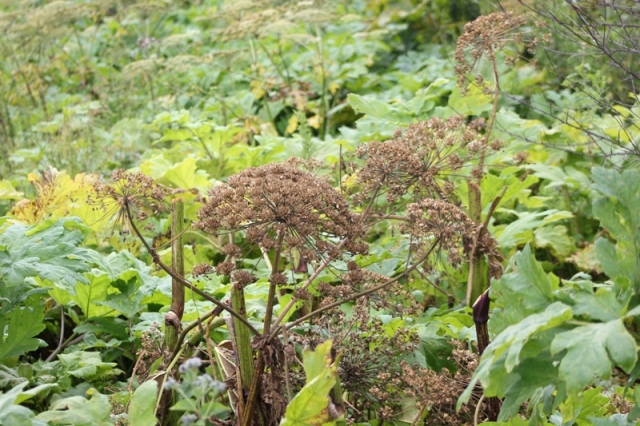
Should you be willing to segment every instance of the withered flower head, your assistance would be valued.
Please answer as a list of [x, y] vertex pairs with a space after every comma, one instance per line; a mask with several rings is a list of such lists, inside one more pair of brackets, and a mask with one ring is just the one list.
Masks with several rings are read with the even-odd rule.
[[280, 273], [273, 273], [269, 278], [269, 282], [272, 284], [280, 286], [288, 284], [287, 283], [287, 278], [284, 274]]
[[219, 276], [223, 276], [223, 275], [227, 276], [231, 274], [235, 269], [235, 263], [233, 262], [222, 262], [218, 264], [217, 264], [215, 268], [216, 270], [216, 274]]
[[[506, 44], [511, 41], [519, 43], [523, 42], [522, 33], [517, 33], [516, 29], [524, 24], [525, 20], [523, 16], [518, 16], [511, 12], [496, 12], [488, 15], [481, 16], [465, 25], [463, 34], [458, 38], [455, 57], [457, 63], [456, 70], [459, 85], [464, 93], [467, 88], [467, 75], [472, 72], [475, 65], [483, 56], [494, 62], [497, 51], [504, 50]], [[483, 82], [483, 77], [478, 74], [475, 78], [480, 86]], [[531, 41], [527, 43], [527, 48], [533, 48], [535, 42]], [[515, 63], [516, 59], [509, 59], [508, 63]]]
[[233, 280], [243, 286], [253, 283], [256, 279], [250, 272], [243, 270], [240, 270], [233, 272], [233, 277], [232, 275]]
[[208, 194], [208, 199], [198, 213], [199, 221], [196, 225], [200, 229], [210, 232], [245, 230], [247, 239], [267, 249], [276, 247], [280, 238], [286, 247], [300, 250], [308, 260], [319, 254], [304, 247], [315, 247], [318, 252], [332, 256], [338, 254], [335, 250], [330, 250], [336, 246], [329, 238], [347, 239], [345, 248], [353, 252], [362, 252], [364, 248], [356, 242], [363, 232], [357, 216], [350, 211], [346, 202], [338, 192], [327, 182], [299, 169], [292, 163], [280, 163], [247, 169], [229, 178], [227, 184], [212, 188]]
[[[366, 164], [358, 173], [358, 178], [365, 186], [361, 194], [375, 193], [378, 188], [386, 188], [386, 198], [391, 203], [411, 190], [433, 197], [445, 198], [453, 188], [449, 181], [449, 177], [468, 165], [472, 159], [478, 155], [477, 150], [468, 149], [481, 144], [482, 136], [479, 132], [481, 126], [476, 122], [466, 125], [462, 116], [454, 116], [448, 119], [435, 118], [411, 125], [406, 129], [396, 131], [392, 139], [385, 142], [372, 142], [360, 146], [357, 153], [361, 157], [366, 157]], [[362, 201], [363, 196], [359, 196], [357, 201]]]
[[108, 184], [101, 182], [94, 183], [95, 196], [88, 197], [87, 203], [105, 212], [105, 217], [116, 213], [116, 222], [122, 222], [123, 226], [127, 224], [126, 218], [129, 210], [139, 220], [144, 220], [149, 216], [149, 212], [154, 214], [160, 211], [166, 210], [165, 197], [170, 193], [169, 189], [154, 183], [153, 179], [141, 173], [126, 172], [120, 169], [112, 173], [113, 184]]
[[458, 207], [446, 201], [431, 199], [425, 199], [418, 203], [410, 204], [406, 209], [411, 222], [405, 230], [415, 238], [413, 244], [418, 255], [426, 250], [434, 244], [440, 249], [446, 251], [448, 263], [455, 267], [463, 261], [462, 250], [464, 237], [472, 241], [476, 231], [476, 224]]
[[210, 274], [214, 272], [214, 270], [212, 266], [206, 263], [201, 263], [201, 264], [194, 266], [193, 269], [192, 273], [193, 277], [197, 277]]
[[236, 258], [242, 255], [242, 252], [240, 248], [236, 244], [230, 243], [221, 248], [223, 252], [223, 253], [232, 258]]

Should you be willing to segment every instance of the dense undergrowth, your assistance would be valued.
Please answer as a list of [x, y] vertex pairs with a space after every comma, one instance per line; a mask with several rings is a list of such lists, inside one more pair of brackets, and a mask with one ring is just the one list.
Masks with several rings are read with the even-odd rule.
[[545, 2], [492, 5], [469, 0], [419, 1], [71, 1], [0, 2], [0, 171], [0, 425], [311, 424], [381, 424], [632, 425], [640, 418], [638, 343], [640, 338], [640, 173], [637, 168], [639, 131], [633, 34], [640, 12], [632, 2], [607, 5]]

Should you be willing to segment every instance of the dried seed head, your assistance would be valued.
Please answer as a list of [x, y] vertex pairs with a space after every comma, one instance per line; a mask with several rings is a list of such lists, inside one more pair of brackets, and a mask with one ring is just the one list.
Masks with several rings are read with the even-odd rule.
[[[457, 63], [456, 70], [459, 85], [464, 94], [467, 89], [467, 76], [472, 73], [476, 63], [483, 57], [493, 61], [498, 51], [505, 51], [505, 46], [508, 42], [523, 43], [522, 33], [515, 32], [525, 21], [524, 16], [516, 15], [512, 12], [497, 12], [482, 16], [473, 21], [466, 24], [462, 35], [458, 38], [455, 57]], [[507, 63], [512, 65], [517, 61], [517, 57], [507, 55]], [[481, 75], [475, 75], [477, 86], [483, 87], [483, 80]], [[531, 42], [526, 46], [532, 48]]]
[[461, 116], [454, 116], [448, 119], [435, 118], [411, 125], [404, 130], [398, 129], [391, 140], [384, 142], [372, 142], [360, 146], [357, 152], [360, 157], [366, 157], [366, 163], [358, 173], [358, 180], [365, 184], [363, 192], [355, 197], [357, 202], [362, 202], [371, 193], [377, 194], [383, 188], [388, 202], [393, 202], [411, 190], [425, 196], [446, 198], [453, 187], [448, 180], [452, 174], [458, 174], [462, 168], [468, 167], [470, 163], [479, 153], [479, 148], [483, 146], [481, 133], [482, 122], [476, 121], [467, 126]]
[[426, 199], [418, 203], [410, 204], [407, 208], [407, 213], [412, 223], [404, 230], [413, 236], [415, 249], [418, 256], [435, 243], [440, 250], [446, 251], [447, 256], [447, 262], [455, 267], [464, 260], [462, 253], [463, 239], [473, 240], [476, 230], [476, 225], [460, 208], [444, 200]]
[[210, 274], [214, 272], [214, 270], [212, 266], [206, 263], [202, 263], [193, 267], [192, 274], [194, 278], [197, 277]]
[[256, 278], [249, 272], [244, 270], [237, 270], [239, 271], [234, 271], [232, 276], [233, 280], [234, 281], [243, 286], [248, 285], [254, 282], [255, 282]]
[[217, 264], [215, 268], [216, 270], [216, 274], [220, 276], [224, 275], [225, 276], [229, 276], [235, 269], [235, 264], [232, 262], [224, 262]]
[[[218, 232], [224, 230], [245, 230], [247, 239], [267, 249], [275, 248], [281, 236], [286, 247], [299, 250], [309, 260], [324, 254], [331, 256], [338, 256], [342, 253], [327, 237], [346, 239], [345, 249], [355, 253], [366, 252], [366, 247], [357, 241], [363, 233], [358, 217], [350, 211], [344, 198], [327, 182], [297, 168], [295, 163], [273, 164], [247, 169], [229, 178], [227, 184], [213, 188], [208, 192], [209, 197], [198, 213], [199, 221], [196, 227], [209, 232]], [[317, 250], [309, 250], [309, 243]]]

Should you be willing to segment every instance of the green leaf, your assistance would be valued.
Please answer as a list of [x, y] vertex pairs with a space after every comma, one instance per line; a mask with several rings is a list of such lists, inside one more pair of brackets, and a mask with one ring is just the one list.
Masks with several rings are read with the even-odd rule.
[[518, 323], [509, 327], [496, 337], [486, 350], [486, 355], [483, 353], [483, 358], [496, 358], [504, 351], [507, 355], [505, 361], [506, 372], [510, 372], [514, 367], [520, 363], [520, 353], [525, 344], [535, 335], [545, 330], [553, 328], [564, 323], [572, 318], [572, 312], [569, 306], [558, 302], [554, 302], [545, 309], [542, 313], [530, 315]]
[[551, 274], [547, 275], [532, 254], [531, 248], [528, 244], [524, 249], [513, 257], [512, 271], [505, 274], [498, 280], [492, 282], [490, 293], [491, 298], [494, 302], [494, 310], [489, 325], [493, 332], [500, 332], [506, 327], [517, 323], [529, 315], [540, 312], [547, 307], [552, 300], [552, 294], [558, 287], [558, 279]]
[[616, 241], [615, 250], [612, 243], [602, 238], [598, 239], [595, 244], [596, 255], [601, 264], [603, 271], [618, 284], [633, 283], [636, 291], [640, 290], [640, 237], [640, 217], [638, 213], [640, 209], [640, 171], [634, 169], [625, 171], [621, 174], [614, 170], [596, 167], [592, 170], [595, 189], [606, 196], [593, 202], [593, 213], [600, 220], [601, 224]]
[[188, 157], [183, 161], [170, 167], [165, 173], [163, 178], [169, 182], [173, 186], [178, 188], [187, 189], [197, 188], [203, 190], [203, 192], [210, 187], [210, 184], [208, 176], [206, 172], [202, 170], [197, 170], [196, 161], [193, 157]]
[[139, 291], [136, 284], [137, 280], [137, 276], [135, 276], [126, 281], [119, 279], [111, 283], [111, 286], [116, 288], [121, 292], [118, 294], [110, 294], [105, 301], [96, 302], [99, 305], [109, 307], [119, 312], [128, 318], [133, 318], [137, 313], [141, 311], [143, 307], [141, 303], [142, 300], [145, 296], [145, 294]]
[[609, 377], [614, 366], [618, 366], [629, 373], [637, 361], [637, 348], [634, 340], [625, 328], [622, 320], [618, 319], [609, 322], [584, 325], [556, 335], [551, 345], [551, 350], [553, 354], [566, 350], [567, 352], [560, 363], [559, 376], [566, 381], [568, 394], [574, 394], [581, 391], [586, 386], [592, 383], [596, 377], [605, 378]]
[[351, 93], [347, 97], [347, 103], [356, 111], [377, 118], [383, 118], [388, 117], [390, 110], [389, 105], [372, 97], [366, 97]]
[[130, 425], [153, 426], [157, 424], [157, 419], [154, 413], [156, 403], [158, 388], [158, 382], [151, 380], [145, 382], [137, 388], [131, 399], [128, 411], [128, 417]]
[[315, 351], [305, 350], [303, 356], [303, 366], [305, 371], [306, 381], [308, 383], [316, 377], [320, 375], [323, 370], [332, 363], [331, 354], [331, 348], [332, 342], [328, 340], [319, 345], [315, 349]]
[[33, 297], [28, 299], [24, 306], [15, 308], [8, 315], [0, 315], [0, 360], [18, 356], [38, 348], [40, 344], [39, 340], [35, 338], [45, 328], [44, 321], [44, 306], [40, 306], [40, 297]]
[[305, 351], [304, 362], [305, 371], [307, 375], [307, 383], [291, 401], [286, 410], [285, 417], [281, 422], [281, 426], [309, 426], [326, 424], [331, 421], [329, 406], [332, 402], [329, 397], [329, 393], [335, 384], [337, 375], [337, 367], [331, 363], [331, 341], [327, 341], [317, 347], [315, 352]]
[[572, 301], [572, 308], [575, 316], [586, 316], [594, 320], [605, 322], [615, 320], [620, 318], [624, 315], [625, 307], [618, 299], [615, 290], [610, 287], [600, 287], [594, 294], [593, 290], [589, 291], [578, 290], [568, 293], [569, 297]]
[[542, 248], [549, 247], [556, 256], [563, 258], [572, 254], [575, 250], [575, 245], [573, 239], [568, 234], [566, 226], [562, 225], [558, 225], [554, 226], [543, 226], [534, 230], [535, 243], [537, 247]]
[[[69, 298], [82, 310], [86, 318], [97, 317], [117, 314], [112, 307], [98, 304], [106, 299], [111, 289], [111, 279], [105, 274], [96, 276], [91, 274], [87, 274], [89, 281], [87, 284], [77, 284], [75, 294]], [[56, 299], [59, 292], [53, 291], [50, 294]]]
[[450, 359], [453, 349], [448, 339], [440, 336], [433, 332], [428, 332], [419, 332], [420, 338], [420, 344], [416, 352], [424, 358], [424, 363], [423, 367], [439, 372], [444, 368], [452, 371], [455, 369], [455, 365]]
[[594, 426], [637, 426], [637, 422], [627, 419], [627, 414], [614, 414], [607, 418], [603, 418], [589, 417], [588, 420]]
[[18, 200], [23, 198], [23, 193], [16, 190], [10, 181], [2, 179], [4, 180], [0, 180], [0, 200]]
[[17, 286], [22, 284], [26, 278], [39, 276], [43, 280], [48, 280], [56, 286], [74, 294], [76, 282], [88, 282], [81, 274], [89, 270], [90, 254], [89, 250], [77, 247], [85, 238], [84, 229], [78, 219], [62, 219], [54, 222], [48, 221], [36, 226], [27, 226], [16, 224], [8, 227], [0, 236], [0, 278], [9, 286]]
[[467, 94], [462, 94], [461, 90], [456, 86], [449, 97], [448, 106], [457, 114], [465, 116], [470, 115], [479, 115], [483, 112], [491, 111], [493, 104], [493, 98], [491, 95], [484, 93], [483, 89], [474, 84], [469, 84]]
[[52, 406], [50, 411], [40, 413], [37, 418], [54, 425], [93, 426], [113, 426], [113, 422], [110, 421], [111, 405], [107, 396], [100, 394], [96, 389], [91, 389], [86, 393], [90, 395], [90, 400], [80, 396], [74, 396], [56, 401]]
[[28, 382], [24, 382], [3, 393], [0, 392], [0, 425], [35, 425], [46, 425], [46, 423], [40, 422], [34, 419], [35, 415], [29, 408], [19, 405], [18, 400], [23, 392], [22, 391], [23, 388], [28, 385]]
[[102, 361], [100, 353], [96, 352], [80, 351], [77, 351], [66, 354], [59, 354], [58, 357], [62, 366], [65, 370], [67, 374], [72, 376], [90, 381], [97, 379], [103, 379], [109, 376], [117, 375], [122, 372], [114, 367], [118, 365], [115, 363]]
[[57, 383], [45, 383], [47, 384], [42, 384], [29, 389], [20, 393], [21, 394], [17, 397], [15, 403], [20, 404], [25, 401], [27, 401], [41, 393], [60, 387]]

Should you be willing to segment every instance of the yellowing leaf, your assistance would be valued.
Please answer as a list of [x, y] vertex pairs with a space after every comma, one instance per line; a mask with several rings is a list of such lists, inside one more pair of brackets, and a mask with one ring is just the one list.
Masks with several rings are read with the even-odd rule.
[[331, 340], [317, 346], [315, 352], [306, 351], [304, 355], [304, 366], [307, 383], [302, 389], [292, 400], [286, 410], [285, 417], [281, 422], [281, 426], [307, 426], [327, 424], [333, 420], [330, 414], [330, 402], [329, 393], [335, 384], [337, 375], [337, 367], [332, 363], [331, 350]]
[[320, 127], [320, 116], [317, 114], [308, 119], [307, 121], [310, 127], [314, 128], [315, 129], [319, 129]]
[[11, 182], [7, 180], [0, 180], [0, 199], [20, 199], [23, 197], [23, 193], [16, 190], [13, 186]]
[[298, 127], [299, 123], [298, 119], [296, 115], [292, 115], [288, 121], [288, 124], [285, 130], [286, 135], [287, 134], [293, 134], [296, 130]]
[[41, 171], [41, 176], [29, 174], [28, 178], [36, 190], [36, 198], [32, 200], [22, 200], [15, 204], [11, 212], [13, 216], [20, 220], [33, 224], [48, 218], [56, 219], [69, 216], [78, 216], [88, 225], [96, 224], [104, 212], [94, 210], [86, 204], [87, 197], [94, 194], [93, 184], [97, 181], [97, 175], [80, 173], [72, 178], [64, 172], [60, 172], [53, 167], [46, 171]]

